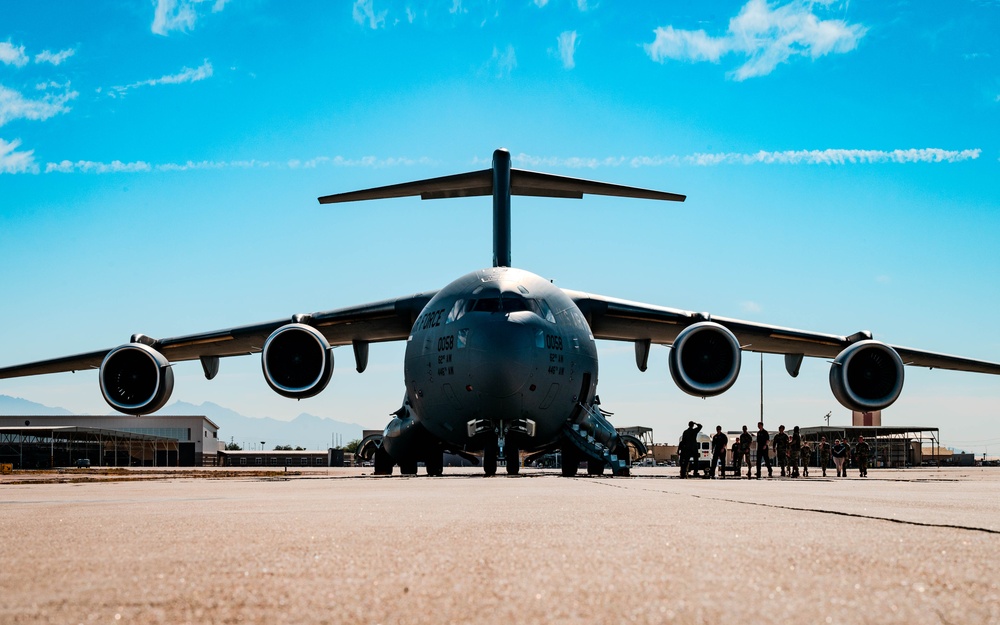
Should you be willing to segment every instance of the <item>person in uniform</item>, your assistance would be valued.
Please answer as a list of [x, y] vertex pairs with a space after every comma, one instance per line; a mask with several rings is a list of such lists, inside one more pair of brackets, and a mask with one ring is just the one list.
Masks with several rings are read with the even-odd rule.
[[742, 428], [742, 432], [739, 437], [740, 450], [741, 458], [744, 460], [748, 470], [747, 477], [749, 480], [751, 477], [751, 469], [750, 448], [753, 441], [753, 436], [749, 433], [746, 424]]
[[869, 445], [865, 441], [863, 436], [859, 436], [857, 445], [855, 446], [856, 460], [860, 477], [867, 477], [867, 472], [870, 449]]
[[831, 451], [832, 455], [837, 471], [837, 477], [846, 477], [846, 468], [845, 463], [848, 452], [848, 446], [841, 439], [837, 438], [835, 441]]
[[761, 474], [761, 463], [764, 462], [768, 471], [768, 478], [771, 478], [773, 473], [768, 450], [768, 445], [770, 441], [770, 435], [764, 427], [763, 422], [759, 422], [756, 443], [757, 460], [756, 461], [756, 478], [760, 480]]
[[789, 456], [791, 473], [791, 477], [795, 478], [799, 477], [799, 465], [802, 443], [799, 426], [794, 426], [792, 435], [790, 439]]
[[680, 458], [680, 477], [683, 479], [688, 477], [688, 470], [693, 460], [692, 476], [697, 478], [697, 459], [699, 455], [697, 436], [702, 428], [701, 424], [690, 421], [688, 427], [682, 434], [678, 450]]
[[808, 469], [811, 457], [812, 450], [811, 447], [807, 441], [802, 441], [800, 446], [799, 455], [802, 467], [802, 477], [808, 477]]
[[826, 477], [826, 469], [829, 464], [831, 455], [831, 446], [826, 440], [825, 436], [820, 438], [819, 448], [820, 466], [822, 470], [822, 476]]
[[780, 424], [778, 433], [774, 436], [774, 449], [777, 462], [780, 468], [782, 477], [786, 476], [786, 468], [788, 464], [789, 438], [785, 431], [785, 426]]
[[726, 454], [728, 443], [728, 436], [722, 432], [722, 426], [717, 424], [716, 431], [711, 440], [712, 454], [710, 473], [710, 477], [714, 480], [717, 463], [719, 464], [720, 475], [721, 479], [724, 479], [726, 459]]
[[731, 449], [731, 454], [733, 466], [733, 472], [736, 477], [739, 478], [741, 474], [741, 465], [742, 456], [740, 450], [740, 445], [739, 438], [736, 438], [733, 443]]

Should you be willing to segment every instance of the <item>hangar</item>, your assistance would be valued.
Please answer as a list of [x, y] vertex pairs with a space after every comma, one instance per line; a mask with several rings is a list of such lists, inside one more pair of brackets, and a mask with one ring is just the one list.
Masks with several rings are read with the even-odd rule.
[[217, 462], [219, 449], [218, 426], [204, 416], [152, 416], [136, 417], [121, 415], [89, 416], [22, 415], [18, 416], [0, 416], [0, 462], [13, 464], [15, 468], [50, 468], [73, 465], [76, 461], [85, 458], [94, 466], [110, 467], [123, 466], [214, 466]]

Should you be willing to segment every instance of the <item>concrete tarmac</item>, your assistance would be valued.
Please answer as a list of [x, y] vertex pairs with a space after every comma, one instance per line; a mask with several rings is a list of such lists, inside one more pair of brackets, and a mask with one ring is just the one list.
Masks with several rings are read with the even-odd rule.
[[26, 483], [23, 474], [0, 478], [0, 623], [671, 623], [1000, 623], [1000, 469], [870, 470], [870, 477], [743, 480], [677, 480], [677, 469], [636, 469], [634, 478], [562, 478], [553, 472], [525, 470], [522, 476], [485, 478], [476, 470], [452, 470], [441, 478], [365, 477], [360, 469], [319, 470], [296, 475], [237, 474], [223, 479], [178, 474], [129, 472], [121, 482], [85, 477], [82, 482]]

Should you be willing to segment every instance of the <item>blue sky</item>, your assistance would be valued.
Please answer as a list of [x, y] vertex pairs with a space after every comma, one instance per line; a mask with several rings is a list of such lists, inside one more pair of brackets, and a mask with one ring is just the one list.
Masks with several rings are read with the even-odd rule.
[[[602, 197], [580, 201], [515, 198], [512, 261], [567, 288], [816, 331], [848, 334], [865, 328], [887, 342], [1000, 362], [1000, 145], [1000, 2], [984, 0], [949, 2], [613, 2], [602, 0], [276, 2], [261, 0], [64, 3], [0, 1], [0, 365], [13, 364], [119, 345], [135, 332], [165, 337], [352, 305], [436, 288], [492, 261], [489, 199], [425, 202], [409, 199], [321, 208], [318, 195], [482, 168], [496, 147], [510, 148], [516, 166], [688, 194], [682, 206]], [[198, 363], [178, 364], [174, 399], [217, 402], [252, 416], [291, 418], [304, 411], [381, 428], [402, 397], [402, 344], [373, 345], [369, 371], [359, 376], [343, 349], [330, 387], [316, 398], [296, 403], [273, 394], [262, 380], [258, 357], [226, 360], [216, 381], [203, 381]], [[649, 372], [635, 370], [631, 345], [602, 342], [599, 393], [618, 425], [651, 425], [658, 440], [671, 441], [690, 418], [732, 429], [756, 422], [760, 408], [760, 359], [746, 353], [741, 378], [730, 392], [708, 401], [687, 397], [669, 380], [665, 347], [654, 350]], [[1000, 450], [1000, 377], [909, 369], [901, 399], [883, 415], [886, 424], [939, 426], [944, 443], [979, 453]], [[764, 357], [764, 406], [767, 424], [817, 425], [829, 410], [833, 425], [850, 419], [828, 390], [826, 361], [808, 361], [795, 381], [784, 373], [780, 357]], [[0, 392], [80, 412], [106, 412], [94, 372], [2, 381]]]

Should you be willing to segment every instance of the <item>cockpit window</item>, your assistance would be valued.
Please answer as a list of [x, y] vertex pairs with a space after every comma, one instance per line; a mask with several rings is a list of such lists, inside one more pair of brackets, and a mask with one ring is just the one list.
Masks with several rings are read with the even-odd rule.
[[526, 298], [517, 294], [505, 293], [499, 296], [474, 299], [467, 302], [460, 300], [456, 302], [446, 322], [450, 322], [459, 319], [467, 312], [507, 313], [526, 311], [531, 312], [551, 323], [555, 323], [555, 317], [545, 300]]
[[463, 299], [457, 299], [446, 317], [445, 323], [448, 324], [458, 320], [466, 313], [466, 301]]

